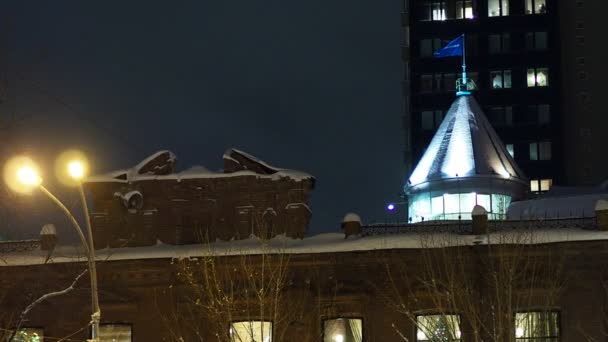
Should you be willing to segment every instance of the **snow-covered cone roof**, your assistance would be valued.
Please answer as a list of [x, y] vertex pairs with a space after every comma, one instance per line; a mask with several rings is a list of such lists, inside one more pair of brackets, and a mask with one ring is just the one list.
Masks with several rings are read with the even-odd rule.
[[526, 177], [518, 167], [483, 113], [473, 96], [458, 96], [451, 106], [421, 159], [411, 175], [406, 188], [408, 192], [415, 191], [419, 188], [425, 188], [431, 183], [457, 180], [461, 182], [465, 180], [484, 179], [499, 180], [518, 183], [527, 187]]

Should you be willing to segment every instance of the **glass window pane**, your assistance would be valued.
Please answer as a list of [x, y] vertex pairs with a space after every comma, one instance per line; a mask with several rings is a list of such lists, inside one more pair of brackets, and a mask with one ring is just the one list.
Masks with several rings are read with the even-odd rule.
[[492, 53], [497, 53], [501, 52], [501, 36], [499, 35], [494, 34], [488, 36], [488, 42], [489, 52]]
[[421, 114], [421, 128], [425, 130], [431, 130], [434, 128], [433, 115], [434, 115], [433, 111], [423, 111]]
[[551, 121], [550, 116], [550, 105], [546, 104], [541, 104], [543, 105], [538, 105], [538, 122], [541, 124], [545, 124], [550, 122]]
[[15, 335], [13, 341], [16, 342], [42, 342], [44, 338], [44, 333], [43, 329], [33, 328], [21, 328]]
[[424, 315], [416, 317], [416, 324], [417, 328], [416, 341], [460, 341], [461, 334], [460, 329], [460, 319], [459, 315]]
[[492, 71], [491, 70], [490, 75], [492, 82], [492, 88], [494, 89], [498, 89], [503, 88], [503, 80], [502, 71]]
[[443, 112], [439, 110], [434, 112], [435, 118], [435, 127], [438, 127], [441, 123], [443, 119]]
[[464, 214], [470, 214], [472, 211], [476, 203], [476, 194], [474, 193], [462, 193], [464, 194], [460, 194], [460, 212]]
[[432, 56], [433, 52], [432, 41], [431, 39], [423, 39], [421, 40], [420, 41], [420, 56], [423, 57], [427, 57]]
[[460, 209], [459, 194], [445, 194], [444, 197], [444, 212], [447, 214], [456, 214], [460, 212]]
[[515, 314], [515, 336], [517, 341], [536, 340], [541, 341], [557, 341], [559, 337], [559, 313], [555, 311], [550, 311], [548, 312], [520, 312]]
[[498, 0], [488, 0], [488, 16], [491, 17], [501, 16], [500, 5], [500, 1]]
[[333, 319], [324, 321], [323, 342], [362, 342], [363, 330], [362, 319], [356, 319], [340, 318], [338, 319]]
[[511, 126], [513, 123], [513, 115], [512, 106], [506, 106], [505, 109], [505, 124]]
[[243, 321], [241, 322], [235, 322], [231, 323], [230, 334], [232, 342], [272, 342], [272, 322], [266, 321]]
[[444, 212], [443, 201], [443, 196], [439, 196], [437, 197], [433, 197], [431, 202], [432, 210], [432, 218], [434, 219], [441, 218]]
[[547, 12], [545, 0], [534, 0], [534, 13], [538, 14], [542, 14]]
[[509, 14], [509, 0], [502, 0], [501, 5], [502, 16], [508, 16]]
[[539, 190], [539, 181], [537, 180], [531, 180], [530, 183], [530, 190], [533, 192], [538, 192]]
[[491, 204], [490, 195], [482, 194], [477, 194], [477, 204], [485, 208], [487, 212], [491, 212], [492, 208], [491, 209]]
[[547, 48], [547, 32], [534, 32], [535, 49], [542, 50], [548, 49]]
[[536, 143], [530, 143], [529, 146], [529, 152], [530, 160], [538, 160], [538, 144]]
[[551, 149], [551, 142], [541, 142], [539, 145], [539, 159], [542, 160], [551, 160], [552, 156]]
[[549, 191], [552, 185], [552, 179], [542, 179], [540, 182], [540, 190], [543, 191]]
[[536, 74], [536, 82], [538, 86], [548, 86], [549, 82], [548, 76], [549, 78], [548, 68], [538, 68]]
[[503, 87], [506, 88], [511, 88], [511, 71], [509, 70], [505, 70], [503, 74], [503, 79], [504, 79], [503, 83]]
[[525, 13], [528, 14], [533, 14], [533, 8], [534, 8], [533, 4], [533, 0], [525, 0]]
[[126, 342], [132, 342], [132, 337], [131, 326], [124, 324], [100, 324], [99, 337], [100, 341]]
[[535, 87], [536, 85], [536, 78], [535, 69], [527, 69], [527, 86], [530, 87]]

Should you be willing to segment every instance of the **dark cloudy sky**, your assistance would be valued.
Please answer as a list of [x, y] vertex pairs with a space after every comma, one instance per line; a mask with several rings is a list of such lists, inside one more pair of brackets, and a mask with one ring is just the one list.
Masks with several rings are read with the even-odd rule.
[[[237, 147], [277, 166], [307, 171], [318, 178], [312, 200], [313, 212], [312, 233], [338, 230], [341, 217], [348, 211], [359, 212], [365, 221], [386, 219], [384, 204], [396, 198], [403, 181], [401, 111], [401, 59], [400, 1], [330, 0], [287, 1], [283, 0], [183, 1], [23, 1], [4, 3], [0, 17], [2, 32], [0, 51], [5, 101], [0, 107], [2, 114], [14, 113], [21, 120], [15, 134], [14, 152], [27, 151], [42, 160], [49, 170], [56, 154], [69, 147], [80, 147], [93, 158], [95, 171], [102, 172], [130, 166], [159, 149], [168, 149], [177, 154], [180, 169], [199, 163], [211, 169], [221, 169], [221, 155], [228, 147]], [[50, 220], [44, 212], [44, 198], [33, 198], [25, 215], [37, 225]], [[72, 197], [57, 185], [49, 184], [70, 202]]]

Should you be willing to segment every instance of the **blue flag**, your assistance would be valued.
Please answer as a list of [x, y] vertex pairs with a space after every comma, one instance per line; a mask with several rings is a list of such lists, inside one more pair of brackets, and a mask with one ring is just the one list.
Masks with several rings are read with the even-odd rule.
[[449, 42], [446, 46], [439, 50], [434, 53], [434, 57], [437, 58], [447, 57], [454, 56], [463, 56], [463, 49], [464, 45], [463, 34], [457, 38]]

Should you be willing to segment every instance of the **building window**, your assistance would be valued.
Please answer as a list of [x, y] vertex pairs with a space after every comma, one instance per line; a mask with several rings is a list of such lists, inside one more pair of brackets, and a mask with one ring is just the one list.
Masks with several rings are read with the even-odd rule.
[[416, 324], [417, 330], [416, 337], [416, 341], [460, 341], [461, 334], [460, 327], [460, 319], [459, 315], [451, 315], [439, 314], [437, 315], [421, 315], [416, 317]]
[[508, 16], [509, 14], [509, 0], [488, 0], [488, 17], [504, 16]]
[[512, 158], [514, 158], [514, 145], [512, 144], [506, 144], [505, 146], [507, 151]]
[[538, 311], [536, 312], [519, 312], [515, 314], [515, 333], [516, 341], [547, 342], [559, 341], [559, 311]]
[[42, 342], [44, 339], [44, 330], [37, 328], [21, 328], [14, 336], [13, 342]]
[[452, 73], [438, 73], [434, 74], [424, 74], [420, 76], [420, 93], [440, 92], [444, 92], [455, 91], [456, 78], [456, 74]]
[[335, 319], [325, 320], [323, 326], [323, 342], [361, 342], [363, 337], [363, 332], [362, 319], [344, 318], [339, 318]]
[[457, 0], [456, 3], [456, 19], [472, 19], [474, 18], [473, 7], [473, 1], [471, 0]]
[[488, 49], [490, 54], [504, 53], [510, 51], [510, 33], [504, 33], [502, 34], [492, 34], [488, 36]]
[[513, 111], [512, 106], [498, 106], [496, 107], [490, 107], [488, 111], [489, 114], [488, 117], [491, 122], [494, 126], [511, 126], [513, 123]]
[[528, 14], [543, 14], [547, 12], [546, 4], [546, 0], [525, 0], [525, 13]]
[[548, 37], [547, 32], [541, 31], [539, 32], [526, 32], [525, 39], [526, 49], [531, 51], [546, 50], [548, 45]]
[[440, 110], [436, 110], [434, 111], [425, 111], [421, 112], [421, 128], [424, 130], [433, 130], [438, 127], [441, 123], [443, 119], [443, 112]]
[[551, 160], [552, 156], [551, 145], [551, 141], [545, 141], [543, 142], [535, 143], [530, 143], [529, 146], [530, 160], [536, 161], [537, 160]]
[[420, 92], [423, 93], [429, 93], [433, 91], [433, 75], [431, 74], [424, 74], [420, 76]]
[[441, 39], [435, 38], [431, 39], [421, 39], [419, 44], [420, 50], [420, 57], [432, 57], [434, 52], [438, 50], [442, 47], [442, 43]]
[[490, 74], [493, 89], [498, 89], [511, 88], [511, 71], [509, 70], [501, 70], [497, 71], [491, 71]]
[[432, 1], [427, 0], [420, 7], [421, 11], [420, 15], [421, 21], [441, 21], [446, 20], [446, 10], [447, 6], [446, 1], [436, 0], [430, 0]]
[[230, 337], [232, 342], [272, 342], [272, 322], [268, 321], [241, 321], [231, 323], [230, 330]]
[[527, 71], [527, 87], [543, 87], [548, 86], [549, 82], [548, 77], [549, 77], [548, 72], [548, 68], [528, 68]]
[[542, 125], [550, 123], [551, 119], [550, 109], [550, 105], [546, 104], [542, 104], [537, 106], [538, 118], [538, 123]]
[[132, 341], [132, 329], [131, 325], [125, 324], [101, 324], [99, 327], [99, 337], [100, 341], [130, 342]]

